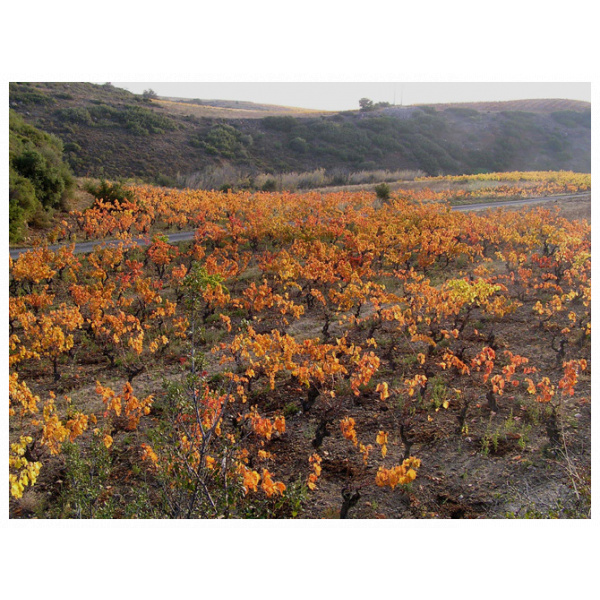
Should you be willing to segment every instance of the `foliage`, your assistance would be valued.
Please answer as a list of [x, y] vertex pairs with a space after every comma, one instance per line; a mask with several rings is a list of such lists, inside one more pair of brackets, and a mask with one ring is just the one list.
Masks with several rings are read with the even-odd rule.
[[12, 106], [25, 105], [51, 105], [56, 103], [56, 100], [51, 96], [36, 88], [35, 84], [27, 83], [9, 83], [9, 89], [10, 97]]
[[160, 134], [176, 129], [174, 122], [169, 118], [141, 106], [134, 106], [116, 107], [105, 103], [89, 106], [75, 106], [57, 109], [54, 114], [58, 120], [65, 123], [94, 128], [102, 128], [119, 126], [134, 134], [142, 136]]
[[[586, 404], [591, 327], [591, 227], [582, 222], [568, 222], [549, 209], [471, 213], [452, 212], [445, 202], [455, 190], [399, 190], [381, 204], [368, 192], [310, 193], [180, 190], [135, 185], [123, 201], [102, 199], [64, 225], [63, 237], [123, 238], [123, 244], [96, 248], [89, 254], [75, 255], [73, 245], [54, 250], [42, 244], [10, 262], [9, 345], [10, 482], [14, 507], [40, 482], [57, 487], [57, 465], [65, 463], [61, 516], [266, 517], [300, 516], [305, 505], [319, 505], [335, 486], [341, 485], [344, 517], [362, 493], [402, 493], [411, 511], [418, 505], [421, 479], [429, 486], [431, 469], [419, 455], [431, 440], [471, 439], [499, 456], [504, 443], [527, 444], [532, 436], [547, 435], [552, 449], [571, 443], [564, 435], [569, 416]], [[578, 174], [490, 174], [489, 178], [512, 182], [498, 187], [498, 194], [523, 194], [521, 178], [534, 180], [534, 189], [561, 189], [590, 183]], [[543, 350], [524, 357], [511, 334], [515, 330]], [[196, 231], [194, 239], [176, 246], [166, 232], [185, 227]], [[541, 417], [524, 427], [526, 404], [536, 406]], [[109, 490], [131, 486], [141, 491], [124, 497]], [[89, 365], [95, 365], [96, 385], [85, 380]], [[158, 372], [166, 379], [163, 389], [155, 384]], [[148, 509], [125, 508], [128, 501]]]
[[66, 207], [68, 195], [74, 182], [68, 166], [63, 162], [62, 154], [63, 150], [62, 142], [56, 137], [43, 132], [28, 124], [11, 109], [9, 119], [9, 233], [11, 241], [17, 241], [23, 237], [25, 226], [32, 223], [37, 214], [51, 214], [53, 210]]
[[156, 92], [152, 89], [150, 88], [146, 90], [145, 89], [142, 95], [145, 100], [148, 100], [155, 99], [158, 97]]
[[374, 106], [373, 102], [371, 99], [367, 98], [361, 98], [359, 101], [359, 106], [361, 111], [366, 111], [373, 110]]
[[240, 132], [233, 126], [226, 124], [219, 124], [212, 127], [199, 144], [210, 154], [221, 156], [228, 158], [233, 158], [246, 155], [245, 146], [251, 141], [247, 138], [244, 138]]
[[86, 191], [93, 195], [96, 199], [112, 205], [133, 200], [134, 194], [132, 190], [125, 189], [125, 188], [121, 182], [110, 183], [103, 179], [99, 183], [95, 184], [93, 182], [89, 182], [85, 187]]
[[383, 182], [375, 186], [375, 191], [378, 198], [385, 201], [389, 200], [391, 191], [389, 185]]

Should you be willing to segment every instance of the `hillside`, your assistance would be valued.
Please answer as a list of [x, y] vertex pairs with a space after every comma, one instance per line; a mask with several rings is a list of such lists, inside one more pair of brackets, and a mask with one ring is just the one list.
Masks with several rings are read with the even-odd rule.
[[134, 177], [153, 182], [184, 185], [199, 181], [197, 174], [216, 169], [226, 170], [232, 183], [250, 185], [257, 173], [303, 172], [321, 168], [339, 174], [341, 184], [351, 171], [416, 169], [431, 175], [517, 170], [569, 170], [589, 173], [591, 140], [590, 104], [559, 100], [472, 104], [381, 108], [370, 111], [322, 112], [247, 103], [143, 97], [112, 86], [81, 83], [10, 83], [10, 106], [29, 123], [63, 139], [66, 157], [77, 176]]
[[558, 111], [569, 111], [582, 112], [590, 109], [590, 104], [586, 102], [582, 101], [567, 99], [530, 99], [526, 100], [500, 101], [484, 101], [468, 103], [444, 103], [434, 105], [437, 110], [456, 109], [473, 109], [482, 112], [492, 112], [515, 111], [542, 113], [550, 113]]
[[261, 119], [267, 116], [288, 116], [301, 117], [327, 115], [331, 112], [266, 104], [260, 104], [244, 101], [210, 100], [194, 100], [172, 97], [159, 97], [152, 100], [153, 104], [160, 106], [174, 115], [212, 118], [219, 119]]

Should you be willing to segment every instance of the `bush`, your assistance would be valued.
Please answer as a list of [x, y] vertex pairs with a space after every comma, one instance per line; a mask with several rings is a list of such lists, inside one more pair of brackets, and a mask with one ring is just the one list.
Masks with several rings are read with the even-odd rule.
[[25, 226], [35, 220], [40, 223], [56, 208], [66, 208], [67, 199], [74, 182], [68, 166], [63, 160], [63, 144], [56, 136], [50, 135], [28, 124], [15, 111], [10, 111], [9, 120], [9, 241], [18, 241], [23, 238]]
[[378, 199], [385, 201], [389, 200], [391, 191], [389, 185], [385, 183], [380, 183], [375, 187], [375, 191]]
[[122, 202], [126, 200], [133, 200], [134, 196], [133, 192], [124, 188], [122, 183], [117, 182], [112, 184], [102, 179], [99, 184], [88, 183], [85, 187], [86, 191], [93, 195], [96, 199], [113, 204], [116, 202]]
[[297, 119], [293, 117], [289, 116], [270, 116], [262, 119], [262, 123], [266, 129], [277, 131], [288, 132], [292, 131], [296, 127], [297, 123]]
[[374, 105], [372, 100], [368, 98], [361, 98], [359, 101], [359, 106], [361, 111], [369, 111], [374, 109]]
[[262, 191], [269, 192], [273, 192], [277, 190], [277, 183], [275, 179], [270, 178], [265, 181], [262, 187]]
[[211, 128], [206, 136], [203, 144], [206, 151], [212, 154], [220, 155], [227, 158], [233, 158], [237, 155], [244, 155], [245, 153], [241, 133], [231, 125], [223, 124], [218, 124]]
[[57, 101], [53, 98], [35, 88], [31, 83], [9, 83], [9, 97], [11, 105], [15, 105], [19, 104], [26, 105], [49, 105], [53, 104]]
[[93, 123], [90, 113], [86, 108], [80, 107], [67, 107], [69, 108], [59, 109], [55, 113], [59, 120], [65, 122], [83, 125], [92, 125]]
[[581, 112], [571, 111], [556, 111], [551, 114], [552, 119], [566, 127], [571, 128], [580, 126], [590, 128], [591, 126], [591, 110]]
[[175, 125], [172, 120], [143, 107], [136, 106], [134, 107], [128, 107], [120, 117], [121, 123], [132, 132], [137, 135], [161, 134], [166, 131], [176, 129]]
[[305, 139], [300, 137], [296, 137], [291, 140], [289, 144], [290, 148], [296, 152], [303, 153], [307, 153], [309, 146]]
[[24, 224], [31, 223], [36, 212], [41, 206], [36, 196], [35, 189], [32, 183], [26, 178], [18, 174], [14, 169], [10, 169], [9, 182], [9, 239], [12, 241], [20, 241], [23, 236]]

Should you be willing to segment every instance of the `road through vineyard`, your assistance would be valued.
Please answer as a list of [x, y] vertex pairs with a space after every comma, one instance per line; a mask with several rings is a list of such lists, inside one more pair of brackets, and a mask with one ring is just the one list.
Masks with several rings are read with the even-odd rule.
[[[475, 203], [464, 205], [451, 206], [451, 209], [463, 212], [486, 210], [490, 208], [513, 207], [524, 206], [546, 202], [554, 202], [568, 200], [588, 199], [590, 194], [584, 193], [572, 195], [547, 196], [532, 198], [527, 198], [516, 200], [502, 200], [496, 201], [491, 204], [489, 202]], [[195, 230], [191, 230], [167, 234], [168, 242], [171, 244], [192, 240], [195, 236]], [[81, 243], [76, 243], [73, 252], [75, 254], [90, 253], [98, 242], [83, 242]], [[32, 248], [12, 248], [9, 250], [11, 259], [15, 259]], [[131, 245], [145, 245], [149, 243], [148, 237], [138, 237], [131, 240]], [[121, 240], [102, 240], [103, 245], [117, 246], [123, 241]], [[55, 251], [67, 244], [50, 244], [49, 249]]]

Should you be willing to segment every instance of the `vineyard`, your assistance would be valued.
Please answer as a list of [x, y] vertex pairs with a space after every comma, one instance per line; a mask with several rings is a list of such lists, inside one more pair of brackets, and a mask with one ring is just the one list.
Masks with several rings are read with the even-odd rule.
[[[448, 201], [494, 194], [499, 198], [590, 190], [590, 177], [577, 174], [519, 173], [502, 176], [505, 185], [470, 191], [397, 190], [384, 200], [367, 191], [322, 193], [214, 192], [131, 186], [129, 199], [97, 201], [84, 211], [73, 212], [31, 250], [10, 261], [9, 347], [10, 375], [10, 515], [14, 518], [389, 518], [590, 517], [591, 231], [589, 222], [568, 220], [551, 209], [490, 210], [482, 213], [452, 211]], [[193, 241], [171, 244], [166, 234], [194, 229]], [[93, 253], [75, 254], [75, 241], [98, 240]], [[108, 238], [121, 240], [117, 246], [102, 245]], [[494, 183], [494, 175], [472, 177]], [[58, 250], [47, 243], [64, 242]]]

